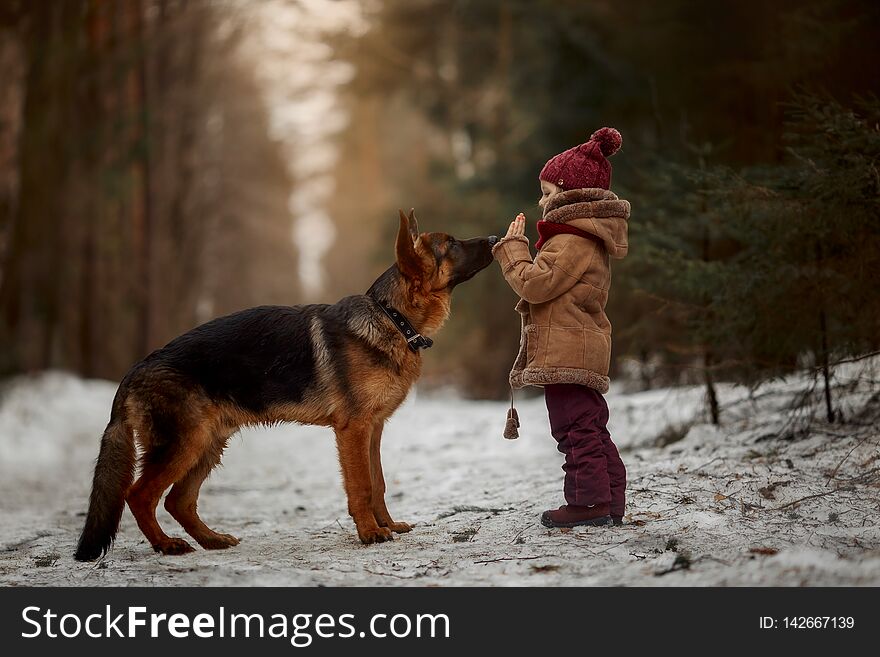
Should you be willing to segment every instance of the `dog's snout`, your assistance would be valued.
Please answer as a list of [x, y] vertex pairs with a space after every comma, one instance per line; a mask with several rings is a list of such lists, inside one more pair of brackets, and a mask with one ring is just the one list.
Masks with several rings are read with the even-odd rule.
[[494, 246], [498, 241], [498, 237], [494, 235], [488, 237], [488, 241], [490, 246]]

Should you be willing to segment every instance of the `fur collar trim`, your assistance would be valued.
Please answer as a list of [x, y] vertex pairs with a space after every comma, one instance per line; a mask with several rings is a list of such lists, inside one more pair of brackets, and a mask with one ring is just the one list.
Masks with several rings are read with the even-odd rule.
[[551, 197], [545, 207], [543, 221], [573, 227], [600, 239], [608, 253], [614, 258], [624, 258], [628, 250], [628, 220], [630, 216], [630, 202], [618, 198], [615, 194], [607, 190], [595, 188], [584, 188], [561, 192]]
[[585, 188], [565, 191], [552, 196], [544, 208], [543, 219], [550, 222], [559, 223], [568, 223], [571, 219], [582, 218], [618, 218], [629, 219], [630, 213], [630, 202], [620, 199], [612, 191], [596, 188]]

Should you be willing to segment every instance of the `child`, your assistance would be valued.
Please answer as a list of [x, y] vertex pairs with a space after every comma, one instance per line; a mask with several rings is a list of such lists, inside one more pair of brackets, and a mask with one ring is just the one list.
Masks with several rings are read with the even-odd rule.
[[[627, 252], [627, 224], [631, 205], [610, 192], [611, 167], [607, 159], [619, 149], [623, 139], [617, 129], [601, 128], [587, 142], [550, 158], [540, 173], [542, 220], [538, 222], [537, 255], [533, 262], [525, 233], [525, 217], [521, 212], [511, 224], [506, 236], [492, 248], [509, 285], [522, 297], [515, 308], [522, 316], [521, 348], [510, 374], [510, 387], [543, 386], [552, 434], [565, 458], [564, 506], [542, 514], [541, 523], [549, 527], [570, 527], [582, 525], [622, 524], [625, 504], [626, 469], [606, 428], [609, 410], [602, 394], [607, 393], [611, 345], [611, 326], [605, 312], [610, 284], [610, 258], [623, 258]], [[515, 438], [518, 421], [513, 410], [504, 437]]]

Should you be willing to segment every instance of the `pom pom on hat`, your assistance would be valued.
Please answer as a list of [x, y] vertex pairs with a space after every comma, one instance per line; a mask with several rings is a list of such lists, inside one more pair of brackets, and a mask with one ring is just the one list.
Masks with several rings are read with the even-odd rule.
[[605, 157], [609, 157], [617, 152], [620, 148], [622, 144], [622, 137], [619, 131], [610, 127], [603, 127], [596, 131], [591, 135], [590, 140], [598, 143], [601, 151]]

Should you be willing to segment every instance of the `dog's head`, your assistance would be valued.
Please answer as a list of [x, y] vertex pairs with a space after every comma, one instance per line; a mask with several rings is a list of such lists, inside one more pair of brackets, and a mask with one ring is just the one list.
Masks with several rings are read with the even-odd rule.
[[442, 232], [420, 233], [413, 209], [407, 216], [401, 209], [400, 214], [400, 224], [396, 244], [397, 267], [404, 277], [420, 284], [425, 289], [435, 292], [451, 292], [455, 286], [468, 280], [487, 266], [493, 261], [492, 247], [499, 239], [494, 236], [461, 240]]

